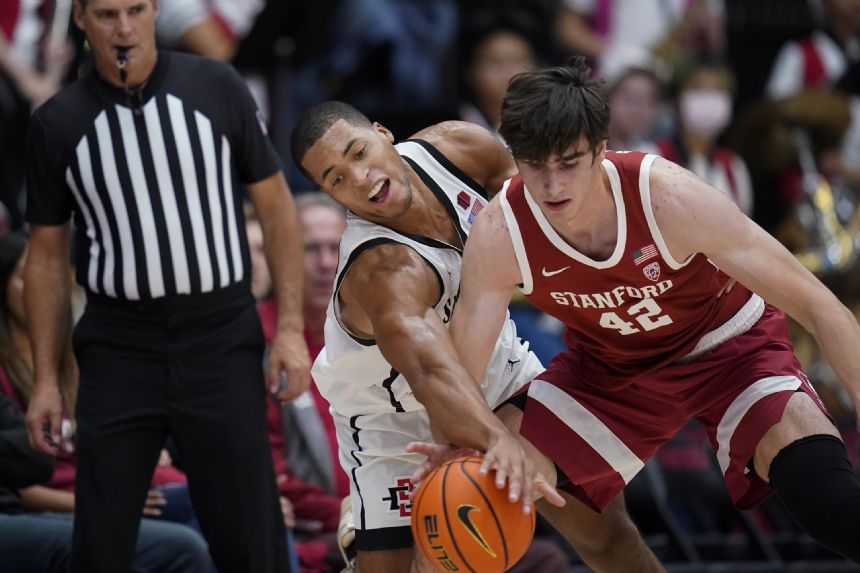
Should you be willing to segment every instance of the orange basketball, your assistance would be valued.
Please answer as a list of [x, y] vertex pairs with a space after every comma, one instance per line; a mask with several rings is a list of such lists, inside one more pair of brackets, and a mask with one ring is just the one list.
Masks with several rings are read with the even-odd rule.
[[534, 508], [529, 515], [522, 512], [522, 501], [513, 503], [508, 500], [508, 490], [496, 488], [493, 471], [484, 476], [479, 473], [482, 458], [475, 456], [455, 458], [438, 467], [425, 478], [415, 493], [412, 511], [412, 531], [417, 547], [436, 570], [443, 572], [458, 571], [480, 573], [501, 573], [514, 565], [524, 554], [533, 537], [535, 526]]

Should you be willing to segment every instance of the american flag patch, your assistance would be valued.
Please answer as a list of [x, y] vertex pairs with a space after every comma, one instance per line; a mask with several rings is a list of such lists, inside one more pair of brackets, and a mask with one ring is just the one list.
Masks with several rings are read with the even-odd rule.
[[468, 221], [471, 225], [477, 216], [485, 206], [483, 202], [479, 199], [476, 199], [473, 205], [470, 213], [468, 217]]
[[650, 244], [646, 246], [633, 252], [632, 255], [633, 260], [636, 265], [639, 265], [646, 261], [655, 257], [659, 254], [654, 244]]
[[471, 203], [471, 198], [469, 194], [464, 191], [460, 191], [457, 196], [457, 202], [460, 207], [464, 209], [467, 209]]

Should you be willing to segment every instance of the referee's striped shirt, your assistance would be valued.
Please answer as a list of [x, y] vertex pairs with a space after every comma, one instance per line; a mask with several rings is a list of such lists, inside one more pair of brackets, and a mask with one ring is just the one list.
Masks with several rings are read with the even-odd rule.
[[77, 280], [90, 292], [124, 300], [148, 300], [172, 295], [206, 293], [249, 279], [250, 266], [240, 194], [242, 184], [260, 181], [280, 170], [279, 160], [263, 129], [255, 105], [242, 80], [229, 66], [207, 59], [162, 51], [135, 113], [124, 91], [103, 81], [95, 71], [62, 91], [34, 113], [27, 141], [28, 221], [35, 225], [59, 225], [75, 215]]

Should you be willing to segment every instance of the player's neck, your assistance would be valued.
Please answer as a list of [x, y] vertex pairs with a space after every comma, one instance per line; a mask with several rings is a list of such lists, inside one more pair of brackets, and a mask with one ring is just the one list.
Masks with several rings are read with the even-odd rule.
[[614, 250], [618, 235], [617, 226], [618, 219], [616, 202], [608, 176], [605, 170], [601, 167], [599, 177], [595, 177], [593, 185], [587, 193], [588, 200], [583, 202], [579, 210], [569, 218], [550, 222], [562, 238], [578, 251], [593, 258], [601, 260]]
[[394, 228], [402, 232], [426, 237], [447, 243], [458, 247], [462, 247], [456, 230], [449, 214], [445, 207], [436, 196], [415, 173], [410, 172], [410, 184], [412, 188], [412, 201], [407, 211], [398, 220]]

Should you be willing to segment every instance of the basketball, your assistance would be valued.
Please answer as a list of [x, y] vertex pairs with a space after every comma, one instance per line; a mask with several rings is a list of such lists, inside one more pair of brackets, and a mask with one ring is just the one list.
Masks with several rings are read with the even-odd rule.
[[412, 531], [417, 547], [436, 570], [443, 572], [459, 571], [481, 573], [502, 573], [514, 565], [524, 554], [533, 537], [535, 526], [534, 507], [529, 515], [522, 512], [522, 501], [509, 502], [507, 487], [499, 490], [494, 483], [494, 471], [482, 476], [479, 471], [482, 461], [477, 455], [450, 460], [431, 472], [419, 486], [414, 496], [412, 522]]

